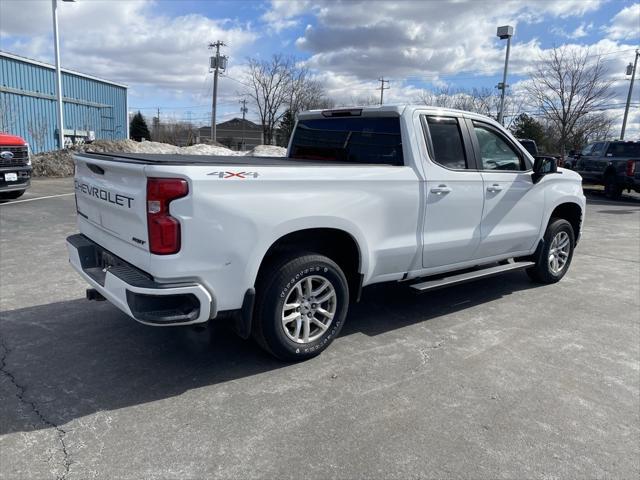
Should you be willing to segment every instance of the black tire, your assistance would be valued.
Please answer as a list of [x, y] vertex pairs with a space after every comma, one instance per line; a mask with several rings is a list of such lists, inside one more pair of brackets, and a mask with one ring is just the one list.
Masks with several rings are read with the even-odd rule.
[[[344, 323], [348, 308], [349, 300], [348, 284], [345, 275], [337, 264], [327, 257], [312, 253], [301, 252], [280, 257], [269, 266], [267, 272], [259, 281], [256, 294], [256, 304], [252, 335], [261, 347], [279, 359], [286, 361], [302, 361], [316, 356], [329, 346], [339, 333]], [[316, 339], [308, 343], [297, 343], [286, 334], [282, 319], [285, 302], [300, 281], [313, 275], [317, 278], [313, 281], [318, 282], [320, 277], [328, 281], [335, 291], [335, 312], [326, 330]], [[317, 326], [313, 326], [315, 333], [319, 334]]]
[[0, 199], [7, 200], [9, 200], [16, 199], [20, 197], [24, 194], [26, 190], [15, 190], [17, 191], [1, 192], [0, 193]]
[[[573, 229], [570, 223], [566, 219], [552, 218], [550, 221], [544, 236], [544, 245], [535, 261], [536, 265], [526, 270], [527, 273], [532, 280], [539, 283], [550, 284], [560, 281], [569, 269], [571, 263], [575, 245], [575, 237]], [[558, 272], [553, 272], [549, 263], [550, 250], [553, 240], [560, 232], [566, 232], [569, 239], [569, 249], [567, 259], [562, 269]]]
[[623, 190], [622, 186], [618, 184], [615, 175], [608, 175], [605, 180], [605, 196], [613, 200], [617, 200], [621, 198]]

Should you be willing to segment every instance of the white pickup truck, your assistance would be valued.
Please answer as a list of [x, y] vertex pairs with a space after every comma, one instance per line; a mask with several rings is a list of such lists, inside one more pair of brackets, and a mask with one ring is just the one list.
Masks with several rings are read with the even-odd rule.
[[285, 158], [187, 156], [113, 153], [76, 155], [75, 186], [79, 233], [67, 239], [71, 264], [93, 288], [87, 291], [88, 299], [107, 299], [135, 320], [150, 325], [193, 325], [223, 317], [244, 339], [252, 335], [265, 350], [284, 360], [301, 360], [317, 355], [335, 339], [344, 324], [349, 303], [359, 299], [362, 286], [398, 280], [421, 292], [523, 268], [535, 282], [555, 283], [566, 274], [582, 229], [585, 207], [580, 176], [570, 170], [558, 169], [553, 159], [543, 158], [535, 161], [510, 133], [492, 119], [466, 112], [420, 106], [386, 106], [305, 112], [300, 114]]

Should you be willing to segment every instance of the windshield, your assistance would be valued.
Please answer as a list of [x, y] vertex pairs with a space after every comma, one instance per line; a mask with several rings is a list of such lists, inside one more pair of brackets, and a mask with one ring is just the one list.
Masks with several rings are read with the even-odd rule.
[[403, 165], [403, 156], [399, 117], [351, 117], [349, 118], [327, 118], [302, 120], [298, 122], [291, 145], [290, 158], [299, 159], [326, 160], [336, 162], [371, 164]]
[[607, 156], [620, 157], [625, 157], [640, 158], [640, 143], [611, 143], [607, 152]]

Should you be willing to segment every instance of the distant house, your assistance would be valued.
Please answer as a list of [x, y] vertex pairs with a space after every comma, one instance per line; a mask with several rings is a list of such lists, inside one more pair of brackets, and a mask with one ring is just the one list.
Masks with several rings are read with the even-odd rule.
[[[217, 130], [216, 132], [217, 142], [230, 148], [236, 150], [242, 150], [242, 140], [244, 137], [244, 150], [249, 150], [258, 145], [263, 145], [263, 134], [261, 126], [245, 119], [237, 118], [217, 124]], [[211, 126], [206, 126], [198, 129], [199, 137], [199, 143], [211, 139]]]

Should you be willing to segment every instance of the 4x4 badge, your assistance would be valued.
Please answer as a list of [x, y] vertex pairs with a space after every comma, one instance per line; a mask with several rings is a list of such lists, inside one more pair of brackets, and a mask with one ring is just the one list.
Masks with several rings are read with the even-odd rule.
[[222, 171], [218, 172], [211, 172], [206, 175], [217, 176], [222, 179], [235, 178], [243, 179], [252, 178], [258, 178], [259, 174], [258, 172], [237, 172]]

